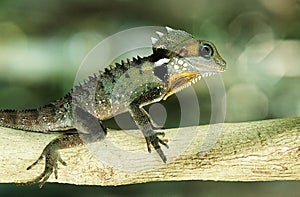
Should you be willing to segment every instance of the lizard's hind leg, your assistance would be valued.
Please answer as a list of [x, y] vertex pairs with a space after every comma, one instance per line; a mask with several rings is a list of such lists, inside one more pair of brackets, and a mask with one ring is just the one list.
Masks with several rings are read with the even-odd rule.
[[33, 179], [20, 184], [30, 184], [39, 183], [39, 187], [41, 188], [48, 179], [52, 173], [54, 173], [56, 180], [58, 177], [57, 173], [58, 167], [58, 162], [62, 163], [65, 167], [67, 164], [62, 159], [59, 153], [59, 149], [69, 148], [77, 146], [82, 144], [82, 140], [80, 139], [79, 134], [65, 134], [56, 138], [49, 143], [44, 149], [40, 157], [31, 165], [26, 169], [29, 170], [37, 164], [44, 158], [45, 158], [45, 166], [44, 170], [40, 175]]
[[[60, 136], [51, 141], [44, 149], [40, 157], [31, 165], [26, 169], [28, 170], [37, 164], [45, 157], [45, 166], [44, 170], [40, 175], [33, 179], [29, 181], [20, 184], [31, 184], [38, 183], [41, 188], [48, 179], [53, 172], [57, 180], [58, 161], [64, 165], [67, 163], [63, 161], [59, 153], [59, 150], [62, 149], [75, 147], [83, 144], [81, 137], [87, 142], [89, 143], [101, 140], [105, 138], [106, 134], [106, 128], [102, 125], [101, 121], [91, 114], [78, 107], [75, 107], [74, 114], [74, 119], [76, 119], [76, 129], [71, 130], [67, 133]], [[78, 133], [80, 131], [81, 135]]]

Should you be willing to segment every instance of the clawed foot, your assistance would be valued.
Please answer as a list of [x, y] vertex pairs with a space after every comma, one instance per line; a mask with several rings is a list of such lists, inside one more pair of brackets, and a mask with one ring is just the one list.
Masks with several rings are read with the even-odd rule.
[[67, 165], [66, 162], [63, 161], [58, 151], [54, 149], [51, 145], [54, 145], [50, 143], [48, 146], [46, 146], [41, 155], [34, 163], [27, 168], [27, 170], [29, 170], [37, 164], [44, 158], [45, 158], [45, 168], [43, 172], [38, 176], [35, 178], [31, 180], [20, 184], [32, 184], [39, 183], [39, 187], [41, 188], [45, 183], [48, 179], [52, 173], [54, 173], [56, 180], [58, 177], [57, 173], [58, 167], [58, 162], [59, 162], [65, 166]]
[[147, 145], [148, 151], [150, 154], [151, 150], [151, 145], [152, 145], [159, 155], [161, 159], [162, 159], [165, 164], [167, 160], [167, 159], [162, 150], [161, 149], [159, 144], [161, 144], [165, 146], [167, 148], [169, 148], [167, 144], [166, 145], [167, 141], [168, 140], [162, 140], [157, 136], [160, 135], [163, 137], [165, 136], [165, 133], [163, 132], [158, 132], [153, 135], [145, 137]]

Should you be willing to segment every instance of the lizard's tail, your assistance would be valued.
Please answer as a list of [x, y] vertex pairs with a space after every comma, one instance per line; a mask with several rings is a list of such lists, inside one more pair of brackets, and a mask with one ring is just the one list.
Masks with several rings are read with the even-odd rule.
[[51, 104], [37, 109], [23, 110], [0, 110], [0, 126], [5, 127], [22, 130], [40, 132], [57, 131], [61, 131], [70, 129], [71, 125], [65, 109], [58, 109], [55, 105]]

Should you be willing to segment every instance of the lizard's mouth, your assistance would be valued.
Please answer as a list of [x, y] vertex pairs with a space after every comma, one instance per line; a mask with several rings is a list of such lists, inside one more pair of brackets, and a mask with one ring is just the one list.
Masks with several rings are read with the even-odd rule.
[[177, 73], [170, 76], [169, 75], [168, 82], [168, 89], [166, 94], [164, 95], [163, 100], [165, 100], [171, 95], [182, 90], [183, 89], [188, 87], [200, 80], [201, 80], [202, 77], [209, 77], [219, 72], [203, 72], [205, 73], [196, 72], [184, 71], [186, 72]]
[[173, 73], [172, 75], [168, 76], [168, 89], [166, 94], [164, 95], [163, 100], [165, 100], [171, 95], [182, 90], [183, 89], [188, 87], [200, 80], [203, 77], [209, 77], [218, 73], [221, 72], [225, 71], [226, 67], [226, 63], [224, 60], [217, 62], [211, 59], [212, 60], [207, 60], [203, 58], [199, 57], [188, 57], [190, 58], [185, 58], [185, 63], [182, 63], [183, 67], [180, 72]]
[[207, 60], [203, 58], [199, 57], [190, 57], [185, 59], [186, 63], [191, 67], [193, 71], [196, 71], [200, 73], [204, 77], [210, 76], [217, 73], [222, 72], [226, 70], [226, 61], [220, 58], [215, 60], [213, 59]]

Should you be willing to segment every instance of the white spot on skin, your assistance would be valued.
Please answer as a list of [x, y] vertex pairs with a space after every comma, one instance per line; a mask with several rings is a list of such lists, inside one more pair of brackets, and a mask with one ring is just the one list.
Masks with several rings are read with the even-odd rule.
[[152, 44], [155, 44], [158, 40], [158, 39], [151, 37]]
[[160, 66], [165, 63], [167, 63], [171, 60], [167, 58], [162, 58], [164, 59], [161, 59], [157, 61], [153, 64], [155, 64], [155, 66]]
[[176, 63], [176, 65], [174, 65], [174, 69], [177, 70], [179, 69], [179, 67]]
[[182, 65], [183, 63], [183, 61], [182, 60], [178, 60], [178, 64]]
[[160, 37], [162, 37], [164, 34], [162, 32], [156, 31], [156, 34]]
[[187, 67], [188, 65], [189, 64], [185, 63], [184, 62], [183, 67]]
[[175, 30], [171, 28], [167, 26], [166, 25], [166, 29], [169, 34], [171, 32]]
[[66, 104], [65, 102], [64, 107], [66, 109], [70, 108], [70, 106], [67, 102]]

